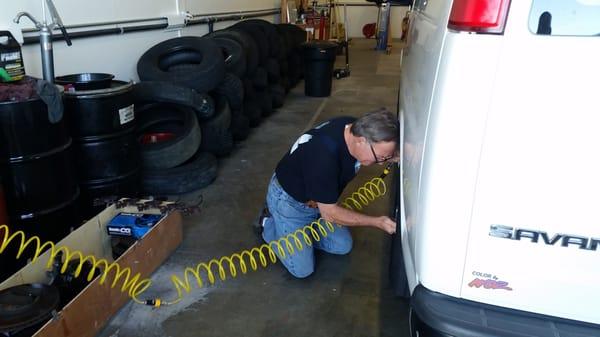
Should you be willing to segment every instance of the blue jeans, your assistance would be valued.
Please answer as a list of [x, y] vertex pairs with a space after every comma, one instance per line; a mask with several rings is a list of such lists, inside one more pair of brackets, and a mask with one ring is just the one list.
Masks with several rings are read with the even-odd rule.
[[[311, 208], [295, 199], [285, 192], [274, 175], [269, 185], [266, 200], [271, 216], [265, 222], [262, 237], [268, 243], [293, 233], [320, 218], [319, 208]], [[315, 265], [314, 248], [322, 250], [329, 253], [342, 255], [351, 252], [353, 242], [349, 229], [334, 224], [334, 233], [327, 231], [327, 237], [321, 237], [320, 241], [312, 240], [312, 246], [307, 246], [302, 235], [297, 235], [304, 247], [299, 252], [293, 241], [289, 240], [294, 247], [294, 254], [290, 255], [286, 248], [286, 257], [279, 259], [291, 274], [299, 278], [305, 278], [313, 273]], [[325, 221], [321, 220], [321, 224], [325, 226]], [[271, 248], [277, 248], [273, 244]]]

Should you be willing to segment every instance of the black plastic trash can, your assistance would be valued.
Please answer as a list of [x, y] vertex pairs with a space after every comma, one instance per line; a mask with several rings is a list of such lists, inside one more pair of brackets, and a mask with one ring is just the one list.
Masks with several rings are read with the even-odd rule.
[[305, 95], [315, 97], [325, 97], [330, 96], [331, 92], [333, 70], [338, 44], [334, 42], [315, 40], [303, 44], [304, 67], [305, 87]]

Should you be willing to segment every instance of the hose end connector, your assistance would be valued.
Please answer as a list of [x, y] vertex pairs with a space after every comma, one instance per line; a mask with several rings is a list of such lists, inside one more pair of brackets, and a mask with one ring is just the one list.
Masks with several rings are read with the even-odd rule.
[[162, 303], [161, 299], [150, 299], [145, 301], [145, 305], [151, 306], [157, 308], [159, 308], [162, 304]]
[[381, 179], [383, 179], [388, 175], [390, 174], [393, 167], [395, 163], [394, 162], [390, 162], [385, 168], [380, 176]]

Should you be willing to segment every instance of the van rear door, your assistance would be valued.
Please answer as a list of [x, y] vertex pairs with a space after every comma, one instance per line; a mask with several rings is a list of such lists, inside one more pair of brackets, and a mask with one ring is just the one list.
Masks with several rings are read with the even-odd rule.
[[600, 157], [597, 150], [600, 145], [600, 109], [598, 97], [600, 37], [600, 3], [596, 1], [570, 0], [518, 0], [511, 3], [493, 96], [490, 104], [477, 184], [461, 296], [466, 299], [553, 316], [600, 324]]

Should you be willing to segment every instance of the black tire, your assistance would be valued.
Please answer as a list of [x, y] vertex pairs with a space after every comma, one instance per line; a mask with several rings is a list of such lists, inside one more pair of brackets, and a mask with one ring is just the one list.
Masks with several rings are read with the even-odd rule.
[[303, 43], [307, 41], [307, 32], [301, 28], [295, 25], [290, 25], [290, 29], [292, 33], [294, 41], [293, 42], [293, 47], [296, 48], [300, 47]]
[[210, 119], [201, 123], [200, 127], [202, 131], [202, 143], [200, 146], [201, 151], [209, 152], [219, 157], [225, 156], [232, 152], [234, 144], [232, 135], [230, 129], [232, 117], [230, 109], [226, 99], [221, 96], [214, 97], [216, 104], [216, 111], [214, 116]]
[[232, 110], [240, 110], [242, 107], [244, 99], [244, 85], [242, 81], [235, 75], [231, 73], [227, 73], [224, 78], [221, 84], [216, 88], [214, 92], [218, 95], [224, 96], [228, 100], [229, 106]]
[[284, 105], [285, 93], [285, 88], [280, 84], [274, 84], [270, 86], [270, 93], [272, 100], [272, 105], [274, 109], [278, 109]]
[[269, 88], [257, 91], [257, 97], [256, 95], [257, 100], [262, 112], [262, 116], [265, 117], [270, 116], [273, 112], [273, 108], [271, 95], [269, 89], [267, 89]]
[[243, 110], [232, 110], [232, 119], [230, 129], [231, 132], [235, 141], [240, 141], [245, 140], [248, 136], [250, 132], [250, 122], [248, 118], [243, 112]]
[[257, 100], [255, 99], [245, 101], [243, 113], [247, 116], [251, 128], [257, 127], [260, 123], [262, 119], [262, 110]]
[[142, 173], [142, 189], [144, 193], [156, 196], [173, 195], [182, 194], [198, 190], [211, 184], [215, 179], [217, 175], [217, 161], [214, 155], [204, 152], [198, 151], [189, 161], [177, 167], [167, 169], [155, 170], [144, 170]]
[[[194, 155], [199, 148], [202, 136], [195, 113], [191, 108], [185, 106], [166, 103], [157, 103], [142, 107], [136, 111], [137, 115], [136, 118], [138, 125], [137, 132], [140, 142], [140, 148], [143, 168], [154, 169], [162, 169], [175, 167], [185, 162]], [[142, 144], [141, 137], [146, 133], [155, 133], [157, 132], [167, 132], [175, 134], [174, 138], [163, 142], [147, 144]]]
[[282, 56], [280, 59], [287, 59], [292, 50], [293, 45], [293, 41], [292, 34], [286, 24], [277, 24], [275, 26], [281, 38], [283, 51]]
[[245, 101], [247, 101], [253, 99], [255, 96], [256, 95], [253, 83], [253, 81], [247, 78], [244, 78], [243, 80], [244, 92], [244, 97]]
[[281, 81], [281, 85], [283, 86], [285, 93], [286, 94], [288, 94], [290, 92], [291, 88], [291, 83], [289, 78], [287, 77], [282, 77]]
[[289, 40], [288, 39], [290, 49], [287, 61], [288, 64], [287, 69], [287, 77], [289, 78], [290, 88], [295, 87], [303, 77], [304, 68], [302, 55], [303, 53], [301, 45], [306, 41], [306, 32], [297, 26], [290, 24], [281, 24], [277, 26], [286, 31], [287, 31]]
[[269, 56], [277, 58], [281, 57], [283, 51], [277, 30], [273, 24], [265, 20], [259, 19], [248, 19], [249, 20], [240, 21], [245, 24], [251, 24], [259, 26], [264, 32], [269, 44]]
[[[214, 89], [221, 81], [225, 73], [225, 63], [218, 47], [211, 39], [195, 37], [180, 37], [164, 41], [152, 47], [142, 55], [137, 64], [137, 71], [141, 80], [152, 81], [165, 81], [191, 88], [201, 92], [207, 92]], [[187, 70], [175, 69], [169, 69], [180, 64], [194, 64], [193, 68]]]
[[281, 74], [280, 65], [276, 58], [269, 58], [268, 63], [267, 61], [266, 69], [268, 76], [269, 83], [279, 83]]
[[151, 103], [155, 102], [172, 103], [189, 107], [194, 109], [198, 118], [205, 119], [211, 117], [214, 113], [214, 103], [211, 97], [205, 94], [198, 93], [194, 90], [189, 88], [176, 85], [166, 82], [150, 82], [144, 81], [134, 85], [133, 89], [134, 97], [136, 104], [142, 103]]
[[265, 68], [261, 67], [258, 67], [253, 77], [252, 76], [252, 80], [254, 87], [258, 89], [262, 89], [266, 88], [269, 84], [268, 74]]
[[247, 24], [241, 21], [226, 29], [229, 30], [240, 31], [245, 33], [251, 36], [258, 48], [258, 53], [259, 57], [258, 62], [259, 65], [265, 64], [270, 54], [269, 49], [269, 43], [265, 38], [265, 34], [263, 30], [258, 26], [251, 24]]
[[239, 77], [245, 76], [247, 63], [246, 56], [243, 46], [235, 40], [224, 38], [212, 37], [213, 41], [220, 47], [224, 58], [226, 71], [234, 74]]
[[289, 74], [289, 65], [287, 57], [286, 59], [280, 60], [280, 62], [279, 60], [281, 77], [287, 77]]
[[258, 46], [252, 36], [245, 32], [241, 30], [219, 30], [212, 33], [208, 34], [208, 36], [213, 37], [224, 38], [233, 40], [239, 43], [243, 48], [246, 54], [247, 63], [246, 70], [246, 76], [252, 75], [258, 66], [259, 62], [259, 53]]
[[300, 56], [296, 53], [292, 53], [290, 56], [289, 63], [289, 71], [288, 76], [290, 80], [292, 88], [293, 87], [295, 87], [302, 78], [303, 76], [303, 63]]
[[288, 57], [292, 53], [296, 52], [296, 50], [302, 43], [306, 41], [307, 35], [306, 31], [296, 25], [290, 24], [278, 24], [277, 27], [280, 31], [285, 31], [287, 36], [287, 40], [289, 49], [288, 52]]
[[278, 60], [282, 60], [286, 59], [289, 54], [289, 44], [287, 38], [279, 30], [275, 30], [277, 31], [277, 35], [280, 45], [281, 51], [278, 57], [277, 58]]

